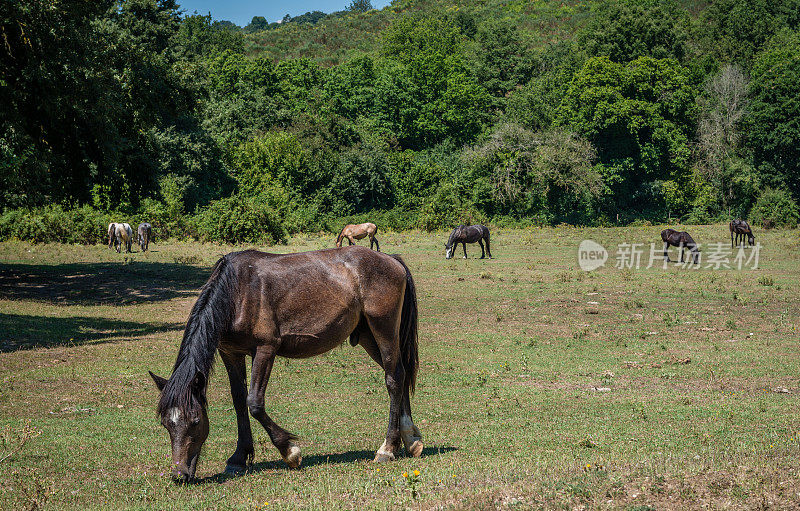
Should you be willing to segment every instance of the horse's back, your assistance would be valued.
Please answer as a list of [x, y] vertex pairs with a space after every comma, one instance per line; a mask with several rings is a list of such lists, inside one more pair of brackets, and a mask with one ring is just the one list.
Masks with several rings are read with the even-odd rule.
[[361, 246], [355, 246], [289, 254], [272, 254], [252, 250], [231, 253], [226, 257], [237, 277], [238, 284], [237, 309], [234, 331], [249, 332], [269, 336], [273, 332], [281, 338], [280, 355], [290, 357], [304, 357], [324, 352], [341, 343], [351, 334], [363, 316], [379, 318], [400, 310], [406, 278], [404, 266], [392, 257]]
[[268, 279], [277, 287], [312, 286], [321, 282], [336, 287], [355, 289], [367, 279], [378, 280], [389, 278], [396, 280], [405, 278], [405, 270], [399, 262], [391, 256], [375, 251], [363, 246], [354, 245], [341, 248], [335, 248], [304, 252], [284, 254], [275, 254], [253, 250], [229, 253], [226, 257], [239, 268], [247, 268], [246, 273], [252, 273], [260, 278]]

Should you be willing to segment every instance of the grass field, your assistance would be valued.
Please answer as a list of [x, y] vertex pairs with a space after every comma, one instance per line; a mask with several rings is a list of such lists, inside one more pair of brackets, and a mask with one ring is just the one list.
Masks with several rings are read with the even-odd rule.
[[[800, 358], [798, 351], [800, 316], [800, 231], [756, 232], [762, 246], [758, 270], [664, 268], [615, 269], [613, 252], [607, 266], [587, 274], [577, 267], [577, 246], [587, 237], [608, 246], [659, 241], [660, 226], [608, 229], [493, 230], [493, 260], [478, 260], [479, 246], [471, 245], [469, 260], [443, 258], [444, 233], [390, 233], [379, 236], [384, 251], [403, 255], [417, 282], [420, 311], [420, 375], [412, 407], [426, 446], [423, 457], [378, 465], [370, 462], [385, 433], [389, 403], [381, 372], [362, 349], [345, 344], [327, 355], [305, 360], [278, 360], [267, 393], [267, 408], [273, 419], [302, 438], [303, 469], [289, 471], [259, 425], [253, 424], [257, 455], [250, 473], [233, 478], [220, 474], [236, 442], [236, 425], [224, 370], [219, 364], [209, 386], [211, 433], [198, 469], [199, 484], [180, 486], [171, 483], [168, 436], [154, 414], [157, 392], [146, 370], [168, 376], [192, 302], [218, 256], [237, 247], [170, 242], [154, 244], [151, 253], [118, 254], [104, 247], [0, 243], [0, 508], [117, 509], [465, 508], [664, 509], [784, 509], [800, 506]], [[333, 236], [300, 236], [270, 252], [304, 251], [332, 246]], [[689, 227], [697, 241], [729, 244], [727, 225]]]

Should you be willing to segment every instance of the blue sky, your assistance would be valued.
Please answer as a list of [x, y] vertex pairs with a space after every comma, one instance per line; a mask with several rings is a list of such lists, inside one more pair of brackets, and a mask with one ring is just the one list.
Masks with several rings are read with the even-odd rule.
[[[214, 19], [232, 21], [238, 25], [243, 26], [248, 24], [253, 16], [263, 16], [269, 21], [276, 21], [282, 18], [287, 13], [294, 17], [309, 11], [319, 10], [328, 13], [341, 10], [350, 4], [350, 0], [211, 0], [178, 0], [181, 9], [190, 14], [196, 11], [200, 14], [211, 14]], [[372, 0], [373, 7], [381, 8], [390, 4], [391, 0]]]

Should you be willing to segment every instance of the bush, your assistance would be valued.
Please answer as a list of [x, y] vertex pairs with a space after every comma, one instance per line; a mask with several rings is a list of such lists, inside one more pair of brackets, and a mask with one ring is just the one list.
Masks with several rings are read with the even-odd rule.
[[194, 217], [201, 241], [211, 241], [234, 244], [247, 243], [261, 243], [270, 245], [278, 243], [287, 243], [287, 232], [278, 213], [258, 197], [246, 197], [237, 194], [211, 203], [207, 208]]
[[419, 212], [418, 227], [428, 232], [439, 229], [451, 229], [457, 225], [486, 224], [486, 216], [476, 210], [472, 204], [463, 202], [459, 198], [456, 188], [451, 183], [443, 183], [435, 195], [423, 204]]
[[792, 228], [796, 227], [800, 218], [800, 211], [797, 204], [792, 198], [788, 191], [781, 189], [774, 189], [768, 188], [762, 191], [750, 212], [750, 218], [754, 225], [760, 225], [764, 228], [781, 227], [787, 227]]
[[0, 215], [0, 240], [6, 240], [14, 238], [35, 243], [55, 242], [85, 244], [94, 244], [105, 242], [107, 234], [107, 228], [111, 217], [88, 206], [66, 211], [59, 204], [30, 210], [26, 209], [9, 210]]

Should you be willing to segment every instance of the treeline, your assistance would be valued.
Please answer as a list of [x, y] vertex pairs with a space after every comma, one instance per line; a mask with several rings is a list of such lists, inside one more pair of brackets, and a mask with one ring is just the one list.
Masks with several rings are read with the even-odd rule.
[[[708, 3], [640, 1], [548, 2], [523, 3], [494, 0], [447, 4], [434, 1], [400, 0], [378, 12], [362, 1], [336, 16], [251, 33], [201, 15], [182, 15], [174, 0], [63, 1], [0, 4], [0, 180], [0, 237], [10, 236], [6, 220], [56, 209], [66, 215], [89, 208], [104, 218], [121, 214], [150, 220], [161, 233], [237, 242], [262, 237], [268, 224], [270, 241], [300, 230], [335, 230], [344, 217], [375, 218], [386, 228], [444, 228], [467, 220], [512, 225], [567, 223], [590, 225], [625, 224], [636, 220], [706, 222], [748, 215], [756, 225], [796, 225], [800, 188], [800, 0], [720, 0]], [[300, 57], [274, 60], [262, 45], [266, 35], [291, 42], [302, 36], [307, 44], [285, 51]]]

